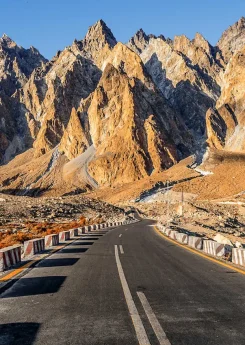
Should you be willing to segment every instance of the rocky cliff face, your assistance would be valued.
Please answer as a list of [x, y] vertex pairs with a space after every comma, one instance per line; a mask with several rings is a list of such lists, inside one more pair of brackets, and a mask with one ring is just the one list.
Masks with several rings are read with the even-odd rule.
[[46, 63], [47, 62], [39, 52], [33, 47], [29, 49], [25, 49], [19, 46], [10, 38], [4, 34], [0, 40], [0, 162], [7, 162], [16, 155], [32, 145], [32, 141], [25, 114], [19, 112], [20, 105], [15, 96], [16, 91], [25, 85], [34, 69]]
[[[183, 36], [175, 37], [174, 41], [167, 40], [163, 37], [158, 38], [141, 34], [141, 50], [137, 49], [140, 45], [135, 38], [130, 41], [130, 47], [136, 41], [136, 46], [134, 50], [138, 52], [148, 72], [163, 94], [173, 107], [180, 115], [183, 121], [195, 139], [195, 145], [192, 150], [200, 150], [200, 146], [204, 146], [206, 135], [206, 126], [205, 119], [207, 110], [214, 105], [220, 94], [220, 75], [222, 68], [216, 60], [214, 54], [215, 49], [198, 33], [194, 40], [190, 41], [187, 37]], [[148, 37], [147, 41], [144, 37]]]
[[245, 44], [245, 19], [243, 16], [240, 20], [233, 25], [228, 28], [223, 34], [217, 45], [218, 48], [226, 64], [227, 64], [235, 52], [236, 52], [241, 49], [242, 49]]
[[[191, 41], [185, 36], [177, 36], [172, 40], [145, 34], [142, 29], [125, 45], [117, 42], [111, 31], [101, 19], [91, 27], [83, 40], [75, 40], [72, 45], [57, 53], [53, 60], [47, 61], [33, 48], [25, 50], [5, 36], [0, 41], [0, 108], [0, 161], [6, 163], [18, 153], [30, 148], [30, 152], [24, 156], [29, 158], [34, 156], [43, 168], [42, 172], [29, 174], [27, 187], [33, 186], [40, 187], [46, 178], [49, 182], [49, 187], [55, 183], [54, 179], [58, 171], [62, 178], [62, 165], [66, 165], [66, 176], [71, 176], [69, 169], [73, 169], [72, 176], [86, 177], [86, 184], [93, 180], [92, 185], [115, 185], [137, 180], [168, 168], [183, 158], [197, 152], [204, 152], [207, 138], [210, 146], [232, 150], [244, 150], [243, 117], [244, 49], [239, 49], [243, 46], [244, 26], [244, 18], [225, 32], [217, 47], [213, 47], [202, 35], [198, 34]], [[14, 176], [9, 177], [5, 166], [3, 185], [9, 186], [15, 179], [15, 186], [26, 188], [23, 176], [28, 173], [30, 165], [26, 164], [21, 176], [17, 167], [20, 163], [12, 163]]]
[[171, 166], [182, 157], [190, 153], [192, 144], [191, 139], [183, 123], [178, 119], [177, 115], [160, 94], [146, 73], [143, 64], [137, 55], [122, 44], [118, 44], [113, 50], [98, 86], [92, 97], [88, 112], [91, 138], [96, 148], [96, 157], [89, 165], [89, 169], [95, 179], [101, 184], [123, 183], [141, 178], [154, 172], [158, 172]]
[[33, 125], [35, 129], [33, 134], [35, 153], [36, 156], [42, 155], [59, 144], [70, 119], [71, 112], [73, 108], [77, 109], [79, 107], [81, 100], [85, 99], [95, 88], [100, 78], [101, 74], [100, 70], [94, 65], [92, 61], [85, 58], [78, 53], [75, 53], [71, 48], [67, 48], [55, 58], [50, 67], [46, 66], [41, 70], [36, 70], [20, 93], [20, 98], [21, 102], [25, 107], [29, 117], [33, 119]]
[[245, 63], [245, 19], [243, 16], [241, 19], [225, 31], [218, 43], [218, 49], [226, 65], [225, 72], [223, 76], [222, 87], [222, 92], [214, 108], [209, 109], [207, 113], [207, 123], [208, 143], [210, 147], [232, 151], [245, 151], [244, 106], [245, 106], [244, 99], [245, 75], [244, 71]]
[[19, 88], [24, 85], [27, 81], [33, 70], [38, 67], [43, 63], [48, 61], [33, 47], [28, 48], [30, 49], [25, 49], [19, 46], [10, 38], [5, 34], [0, 39], [0, 92], [10, 96]]
[[245, 87], [245, 46], [231, 58], [224, 75], [224, 83], [221, 95], [217, 102], [215, 109], [210, 109], [207, 116], [208, 141], [210, 146], [220, 149], [224, 149], [232, 151], [244, 151], [245, 149], [245, 103], [244, 93]]

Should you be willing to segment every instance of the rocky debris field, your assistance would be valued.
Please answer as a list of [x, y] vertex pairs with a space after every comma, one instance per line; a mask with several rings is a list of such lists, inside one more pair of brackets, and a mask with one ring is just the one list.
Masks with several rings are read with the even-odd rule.
[[210, 202], [193, 201], [184, 203], [183, 208], [183, 212], [182, 209], [181, 202], [161, 202], [155, 201], [157, 202], [145, 203], [137, 203], [136, 207], [146, 216], [154, 219], [159, 220], [163, 223], [174, 227], [178, 227], [213, 239], [218, 232], [230, 239], [230, 241], [234, 243], [239, 242], [245, 245], [245, 205], [233, 205]]
[[0, 194], [0, 248], [17, 243], [21, 243], [26, 240], [30, 239], [34, 237], [39, 237], [49, 233], [53, 233], [79, 226], [95, 223], [101, 223], [106, 221], [110, 222], [127, 219], [123, 209], [101, 201], [79, 196], [72, 196], [52, 198], [35, 198], [19, 196], [13, 196], [4, 194]]

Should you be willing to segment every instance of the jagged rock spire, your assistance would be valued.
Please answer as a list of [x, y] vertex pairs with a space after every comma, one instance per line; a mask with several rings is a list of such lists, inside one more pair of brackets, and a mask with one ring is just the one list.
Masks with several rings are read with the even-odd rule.
[[245, 44], [245, 18], [241, 17], [237, 22], [224, 31], [217, 45], [221, 52], [226, 63], [228, 63], [229, 60], [235, 52], [241, 49]]
[[101, 18], [99, 21], [98, 21], [88, 29], [88, 31], [84, 39], [85, 44], [87, 43], [91, 43], [91, 42], [99, 44], [99, 43], [104, 44], [108, 44], [110, 48], [113, 48], [117, 43], [117, 41], [109, 27], [106, 24]]

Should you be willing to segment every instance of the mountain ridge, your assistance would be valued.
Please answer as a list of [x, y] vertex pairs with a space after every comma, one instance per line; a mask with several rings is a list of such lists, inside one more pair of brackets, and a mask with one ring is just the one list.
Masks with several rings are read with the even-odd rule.
[[[167, 39], [163, 36], [148, 35], [141, 29], [125, 44], [118, 42], [104, 21], [100, 20], [90, 27], [84, 39], [75, 41], [47, 62], [33, 46], [28, 51], [18, 45], [5, 34], [0, 41], [0, 163], [6, 164], [21, 153], [30, 159], [29, 151], [33, 158], [46, 161], [51, 153], [55, 177], [55, 166], [59, 167], [59, 175], [62, 182], [62, 166], [85, 152], [93, 145], [95, 152], [87, 164], [86, 170], [100, 186], [115, 185], [136, 181], [169, 168], [184, 158], [194, 154], [203, 156], [208, 146], [217, 149], [233, 149], [239, 141], [243, 141], [243, 130], [238, 130], [237, 125], [243, 126], [242, 113], [236, 114], [242, 103], [241, 96], [232, 103], [229, 97], [234, 91], [230, 86], [236, 80], [238, 89], [243, 82], [242, 68], [243, 42], [245, 46], [245, 19], [241, 18], [238, 22], [226, 30], [219, 41], [217, 46], [213, 46], [199, 33], [191, 40], [184, 35], [175, 36], [173, 40]], [[14, 179], [15, 184], [24, 189], [27, 185], [24, 177], [29, 171], [21, 173], [6, 179]], [[5, 186], [7, 182], [5, 178], [0, 181], [0, 185]], [[235, 114], [236, 120], [235, 125], [231, 122]], [[40, 181], [34, 178], [32, 185]], [[56, 183], [52, 180], [47, 188]], [[236, 144], [226, 145], [232, 141]], [[19, 56], [23, 56], [22, 62]], [[243, 149], [243, 143], [239, 147]]]

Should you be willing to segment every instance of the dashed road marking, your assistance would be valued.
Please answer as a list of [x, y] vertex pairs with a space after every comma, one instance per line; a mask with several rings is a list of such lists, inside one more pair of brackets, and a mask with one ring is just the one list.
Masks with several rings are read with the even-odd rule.
[[122, 233], [121, 235], [120, 233], [119, 238], [122, 237]]
[[122, 245], [119, 245], [120, 250], [121, 254], [124, 254], [124, 251]]
[[128, 308], [135, 330], [139, 345], [150, 345], [150, 342], [147, 336], [144, 326], [140, 317], [138, 311], [134, 302], [123, 270], [119, 256], [118, 249], [117, 245], [115, 245], [115, 254], [116, 262], [120, 279], [122, 286], [125, 298]]
[[150, 305], [144, 293], [142, 292], [137, 292], [137, 294], [140, 300], [144, 310], [151, 325], [155, 333], [160, 345], [171, 345], [171, 344], [168, 339], [157, 318]]

